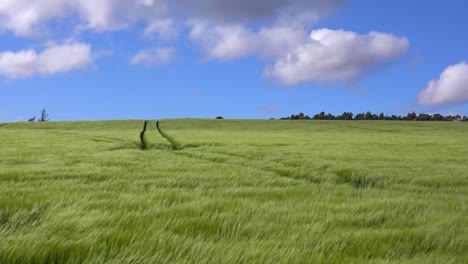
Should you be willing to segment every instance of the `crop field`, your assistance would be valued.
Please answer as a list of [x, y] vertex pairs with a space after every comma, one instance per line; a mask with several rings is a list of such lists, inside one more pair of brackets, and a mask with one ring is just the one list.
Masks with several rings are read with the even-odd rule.
[[156, 130], [155, 122], [150, 122], [145, 136], [146, 150], [141, 149], [139, 135], [144, 121], [55, 122], [0, 124], [0, 263], [366, 263], [468, 263], [468, 124], [451, 122], [227, 120], [178, 119], [160, 121], [159, 125], [168, 140]]

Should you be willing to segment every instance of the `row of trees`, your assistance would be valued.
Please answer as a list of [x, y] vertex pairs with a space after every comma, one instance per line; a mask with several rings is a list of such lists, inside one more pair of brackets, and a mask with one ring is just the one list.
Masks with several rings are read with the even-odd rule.
[[453, 115], [444, 116], [440, 114], [436, 114], [432, 115], [423, 113], [419, 114], [419, 115], [414, 112], [409, 113], [405, 116], [390, 115], [386, 115], [383, 113], [378, 114], [374, 114], [369, 111], [365, 113], [360, 113], [355, 115], [351, 112], [345, 112], [342, 114], [336, 116], [330, 113], [321, 112], [311, 117], [302, 113], [297, 114], [299, 115], [293, 115], [286, 117], [281, 118], [281, 120], [346, 120], [389, 120], [412, 121], [468, 121], [468, 116], [463, 116], [458, 115], [452, 116]]

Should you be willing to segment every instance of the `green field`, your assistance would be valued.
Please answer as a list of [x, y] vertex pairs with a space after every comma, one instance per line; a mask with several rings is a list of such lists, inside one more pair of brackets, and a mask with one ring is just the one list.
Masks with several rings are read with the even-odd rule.
[[176, 151], [156, 130], [154, 123], [150, 123], [151, 130], [146, 134], [149, 150], [140, 150], [139, 135], [143, 121], [12, 123], [0, 127], [0, 263], [361, 263], [468, 263], [468, 124], [447, 122], [337, 121], [215, 120], [182, 119], [160, 121], [161, 129], [180, 145]]

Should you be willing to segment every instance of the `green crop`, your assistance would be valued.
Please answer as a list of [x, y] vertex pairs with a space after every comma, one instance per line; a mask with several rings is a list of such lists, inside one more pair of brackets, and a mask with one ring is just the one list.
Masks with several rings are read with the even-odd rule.
[[150, 122], [145, 133], [147, 151], [142, 151], [139, 135], [143, 121], [11, 123], [0, 128], [0, 263], [428, 263], [468, 263], [468, 124], [445, 122], [349, 121], [305, 121], [181, 119], [160, 121], [160, 129], [168, 140], [164, 139]]

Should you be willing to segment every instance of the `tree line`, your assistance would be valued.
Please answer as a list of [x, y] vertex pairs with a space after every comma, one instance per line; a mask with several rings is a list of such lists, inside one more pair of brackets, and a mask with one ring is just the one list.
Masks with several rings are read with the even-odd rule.
[[459, 121], [468, 122], [468, 116], [452, 115], [448, 115], [434, 114], [432, 115], [423, 113], [417, 114], [414, 112], [409, 113], [405, 116], [397, 115], [385, 115], [384, 113], [376, 114], [369, 111], [365, 113], [360, 113], [355, 115], [351, 112], [345, 112], [340, 115], [334, 115], [330, 113], [321, 112], [317, 114], [312, 117], [303, 113], [302, 112], [296, 115], [294, 114], [288, 117], [279, 118], [282, 120], [383, 120], [406, 121]]

